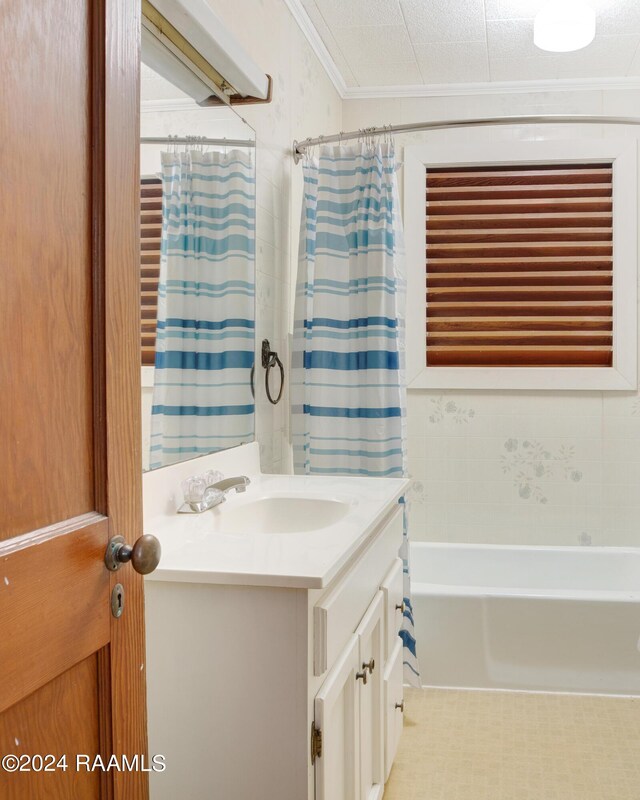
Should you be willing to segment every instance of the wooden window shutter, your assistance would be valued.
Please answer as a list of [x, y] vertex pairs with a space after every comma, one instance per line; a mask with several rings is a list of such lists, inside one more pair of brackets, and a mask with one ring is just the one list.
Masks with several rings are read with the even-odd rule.
[[613, 344], [613, 271], [612, 164], [587, 164], [428, 169], [426, 180], [426, 297], [427, 307], [426, 366], [513, 367], [611, 367]]
[[141, 216], [140, 247], [140, 287], [141, 309], [141, 362], [143, 366], [153, 366], [155, 362], [155, 348], [157, 313], [157, 300], [159, 277], [162, 216], [162, 180], [156, 177], [142, 177], [140, 182]]

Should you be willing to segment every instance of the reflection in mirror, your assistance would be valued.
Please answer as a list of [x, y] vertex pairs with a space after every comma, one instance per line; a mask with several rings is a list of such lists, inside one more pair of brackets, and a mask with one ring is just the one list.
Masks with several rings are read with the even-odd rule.
[[253, 130], [228, 106], [202, 107], [143, 63], [141, 86], [141, 230], [140, 251], [141, 273], [141, 357], [142, 369], [143, 467], [153, 469], [254, 440], [254, 404], [253, 389], [255, 306], [255, 138]]

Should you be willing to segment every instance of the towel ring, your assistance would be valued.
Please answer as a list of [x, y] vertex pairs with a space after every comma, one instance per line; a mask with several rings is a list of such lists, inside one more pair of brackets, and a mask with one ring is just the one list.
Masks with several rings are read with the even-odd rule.
[[[262, 366], [266, 369], [265, 378], [265, 387], [267, 398], [274, 406], [279, 402], [283, 394], [285, 375], [284, 367], [276, 351], [271, 351], [269, 340], [265, 339], [262, 342]], [[270, 370], [277, 365], [279, 367], [280, 373], [280, 387], [276, 398], [273, 399], [270, 388], [269, 379]]]

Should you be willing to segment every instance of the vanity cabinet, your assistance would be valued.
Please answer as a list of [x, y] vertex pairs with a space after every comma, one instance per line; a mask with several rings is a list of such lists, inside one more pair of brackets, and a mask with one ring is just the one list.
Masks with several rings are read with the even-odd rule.
[[[312, 736], [321, 739], [321, 755], [315, 759], [315, 800], [377, 800], [383, 796], [384, 788], [397, 748], [403, 717], [402, 643], [398, 634], [402, 623], [402, 561], [395, 556], [401, 537], [401, 513], [396, 513], [367, 555], [314, 609], [316, 637], [329, 639], [329, 659], [333, 664], [315, 698]], [[359, 616], [360, 620], [340, 653], [334, 657], [331, 643], [339, 639], [340, 630], [348, 629]], [[363, 615], [357, 604], [350, 606], [355, 597], [368, 598], [373, 590], [373, 598]], [[315, 664], [326, 665], [321, 653], [316, 652]], [[328, 624], [339, 630], [328, 636]], [[385, 576], [376, 583], [375, 575]], [[391, 567], [385, 574], [384, 567]]]
[[402, 511], [395, 499], [384, 508], [376, 525], [323, 587], [256, 585], [231, 585], [203, 579], [197, 569], [178, 580], [168, 568], [163, 578], [152, 577], [146, 582], [147, 654], [150, 753], [166, 755], [166, 772], [151, 774], [151, 800], [170, 800], [183, 796], [196, 800], [306, 800], [375, 800], [381, 798], [402, 728], [402, 650], [399, 635], [402, 618], [402, 563], [397, 556], [402, 542]]
[[341, 653], [315, 698], [314, 709], [315, 713], [314, 730], [321, 732], [322, 744], [321, 755], [316, 762], [316, 800], [333, 800], [337, 798], [348, 798], [372, 800], [382, 797], [384, 786], [384, 714], [382, 677], [384, 622], [382, 592], [378, 592], [345, 650]]

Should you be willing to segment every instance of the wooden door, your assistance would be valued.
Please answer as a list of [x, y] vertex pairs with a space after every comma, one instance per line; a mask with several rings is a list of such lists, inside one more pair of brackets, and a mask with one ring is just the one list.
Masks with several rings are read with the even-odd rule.
[[322, 733], [322, 753], [315, 763], [316, 800], [360, 800], [360, 737], [359, 714], [360, 686], [356, 677], [359, 666], [359, 640], [354, 634], [330, 671], [315, 699], [314, 706], [315, 725]]
[[383, 693], [384, 647], [384, 595], [382, 591], [378, 591], [358, 627], [356, 633], [359, 643], [359, 668], [368, 673], [368, 681], [360, 686], [360, 800], [377, 800], [382, 797], [384, 790], [384, 716]]
[[[102, 562], [110, 535], [123, 534], [129, 542], [141, 533], [141, 473], [139, 418], [138, 272], [137, 268], [139, 3], [128, 0], [2, 0], [0, 12], [0, 39], [3, 49], [0, 76], [0, 452], [0, 755], [22, 756], [20, 772], [0, 768], [0, 796], [5, 800], [124, 798], [136, 800], [148, 796], [145, 771], [77, 770], [76, 754], [103, 758], [142, 755], [146, 749], [144, 644], [142, 580], [129, 565], [112, 574]], [[118, 582], [125, 588], [124, 614], [117, 621], [110, 613], [111, 588]], [[34, 756], [67, 756], [67, 767], [47, 771]]]

